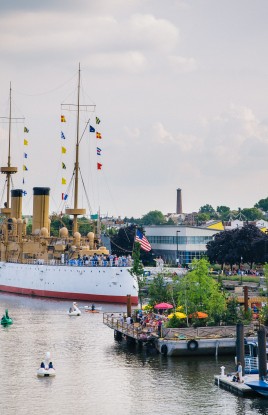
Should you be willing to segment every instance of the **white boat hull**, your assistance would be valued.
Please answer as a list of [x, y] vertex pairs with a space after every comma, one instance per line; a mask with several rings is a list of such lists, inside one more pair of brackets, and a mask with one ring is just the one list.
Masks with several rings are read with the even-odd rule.
[[67, 314], [70, 316], [81, 316], [81, 311], [79, 310], [80, 311], [76, 311], [68, 312]]
[[39, 368], [37, 372], [37, 376], [40, 377], [54, 377], [56, 374], [56, 372], [54, 368], [44, 369], [46, 368]]
[[42, 297], [69, 299], [97, 302], [122, 303], [127, 303], [127, 295], [131, 295], [131, 300], [132, 304], [138, 304], [137, 283], [130, 274], [127, 267], [98, 267], [58, 265], [32, 264], [26, 264], [6, 262], [0, 262], [0, 291]]

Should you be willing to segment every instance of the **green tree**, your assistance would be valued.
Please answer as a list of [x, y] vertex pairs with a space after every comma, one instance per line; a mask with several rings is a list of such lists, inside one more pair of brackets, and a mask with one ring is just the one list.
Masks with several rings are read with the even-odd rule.
[[146, 284], [146, 280], [144, 274], [144, 269], [142, 263], [140, 259], [140, 244], [136, 241], [134, 244], [132, 256], [133, 260], [133, 265], [129, 271], [132, 276], [136, 279], [138, 286], [138, 294], [140, 306], [142, 307], [143, 298], [143, 294], [142, 290]]
[[199, 213], [195, 216], [197, 217], [195, 218], [198, 224], [199, 223], [206, 222], [210, 220], [210, 214], [208, 213]]
[[244, 215], [247, 221], [252, 221], [264, 218], [262, 213], [258, 208], [254, 207], [252, 208], [245, 208], [241, 210], [242, 215]]
[[155, 210], [156, 211], [151, 211], [144, 215], [141, 220], [142, 225], [159, 225], [164, 224], [166, 223], [166, 219], [162, 212]]
[[72, 220], [71, 220], [69, 215], [65, 215], [61, 216], [56, 213], [52, 213], [52, 214], [50, 217], [51, 221], [50, 228], [50, 235], [53, 236], [58, 237], [60, 228], [65, 227], [67, 228], [70, 233], [72, 230]]
[[223, 313], [226, 307], [224, 294], [221, 291], [218, 283], [209, 275], [210, 263], [204, 258], [198, 260], [194, 259], [192, 263], [192, 270], [189, 272], [179, 281], [178, 304], [182, 306], [186, 314], [193, 313], [197, 311], [202, 311], [207, 312], [210, 318], [215, 318]]
[[93, 232], [96, 233], [97, 225], [97, 221], [91, 222], [88, 218], [84, 217], [80, 217], [82, 218], [78, 218], [78, 227], [79, 231], [82, 236], [86, 236], [89, 232]]
[[237, 299], [237, 298], [232, 296], [228, 299], [227, 304], [226, 310], [223, 317], [224, 323], [227, 325], [234, 325], [241, 321], [241, 314], [239, 311], [239, 305]]
[[259, 202], [258, 202], [253, 206], [256, 208], [263, 210], [264, 212], [268, 212], [268, 196], [267, 198], [259, 200]]
[[207, 213], [211, 215], [209, 216], [211, 216], [215, 215], [215, 211], [213, 207], [209, 204], [207, 204], [205, 205], [200, 207], [199, 212], [200, 213]]
[[150, 299], [149, 304], [153, 306], [158, 303], [163, 302], [172, 302], [171, 289], [170, 291], [169, 287], [166, 283], [164, 276], [162, 273], [158, 273], [153, 279], [149, 287], [149, 297]]
[[228, 206], [220, 205], [222, 206], [217, 206], [217, 209], [216, 210], [221, 220], [225, 221], [230, 218], [229, 217], [231, 212], [229, 207]]

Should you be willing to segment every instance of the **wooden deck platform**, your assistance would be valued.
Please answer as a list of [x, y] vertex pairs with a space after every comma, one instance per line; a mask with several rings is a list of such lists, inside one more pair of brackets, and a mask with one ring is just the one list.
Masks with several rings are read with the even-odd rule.
[[156, 330], [146, 328], [142, 329], [141, 325], [139, 323], [129, 324], [120, 321], [120, 313], [113, 313], [113, 315], [107, 313], [103, 313], [103, 323], [109, 327], [122, 335], [126, 336], [128, 339], [132, 339], [134, 341], [141, 342], [145, 342], [157, 339], [159, 337]]

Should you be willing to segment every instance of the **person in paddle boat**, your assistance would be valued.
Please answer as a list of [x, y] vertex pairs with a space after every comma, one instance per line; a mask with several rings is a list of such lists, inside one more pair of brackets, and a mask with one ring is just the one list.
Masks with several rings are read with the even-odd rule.
[[52, 362], [50, 359], [51, 358], [50, 353], [51, 352], [47, 352], [45, 358], [43, 362], [42, 360], [40, 367], [37, 371], [37, 376], [42, 377], [56, 376], [56, 372]]
[[47, 352], [46, 355], [45, 360], [41, 362], [40, 368], [43, 369], [47, 370], [52, 369], [54, 369], [52, 361], [50, 361], [50, 352]]

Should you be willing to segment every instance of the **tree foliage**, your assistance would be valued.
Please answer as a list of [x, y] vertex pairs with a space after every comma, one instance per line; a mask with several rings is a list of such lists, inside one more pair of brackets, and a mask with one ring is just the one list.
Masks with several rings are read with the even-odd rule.
[[222, 206], [217, 206], [217, 209], [216, 209], [219, 219], [224, 220], [222, 221], [227, 221], [229, 219], [231, 212], [229, 207], [228, 206], [220, 205]]
[[263, 218], [263, 214], [262, 213], [258, 208], [254, 207], [252, 208], [245, 208], [241, 210], [242, 215], [247, 219], [245, 220], [251, 221], [258, 220]]
[[251, 264], [255, 262], [264, 262], [265, 258], [266, 244], [268, 240], [266, 235], [255, 226], [250, 224], [238, 229], [228, 230], [223, 232], [217, 233], [213, 241], [208, 242], [207, 247], [207, 255], [211, 263], [218, 263], [222, 265], [226, 263], [232, 265], [241, 263], [241, 261]]
[[264, 211], [264, 212], [268, 212], [268, 196], [267, 198], [259, 200], [259, 202], [258, 202], [253, 206], [255, 207]]
[[173, 303], [172, 298], [171, 291], [169, 288], [168, 284], [166, 284], [164, 276], [162, 273], [158, 273], [154, 278], [152, 282], [149, 287], [149, 294], [150, 300], [149, 304], [153, 306], [158, 303], [164, 302]]
[[139, 303], [142, 305], [143, 296], [142, 289], [145, 285], [145, 282], [144, 271], [142, 263], [140, 259], [140, 244], [136, 242], [134, 244], [132, 256], [133, 260], [133, 265], [131, 269], [129, 271], [132, 276], [137, 279], [136, 280], [138, 285], [138, 289]]
[[142, 217], [141, 223], [144, 225], [159, 225], [164, 224], [166, 223], [166, 219], [162, 212], [157, 210], [153, 211], [151, 211], [146, 214]]
[[186, 315], [198, 311], [202, 311], [208, 313], [209, 317], [212, 318], [223, 313], [226, 307], [225, 298], [217, 283], [209, 274], [210, 263], [204, 258], [198, 260], [194, 259], [192, 263], [192, 270], [185, 275], [178, 283], [178, 305], [182, 306]]

